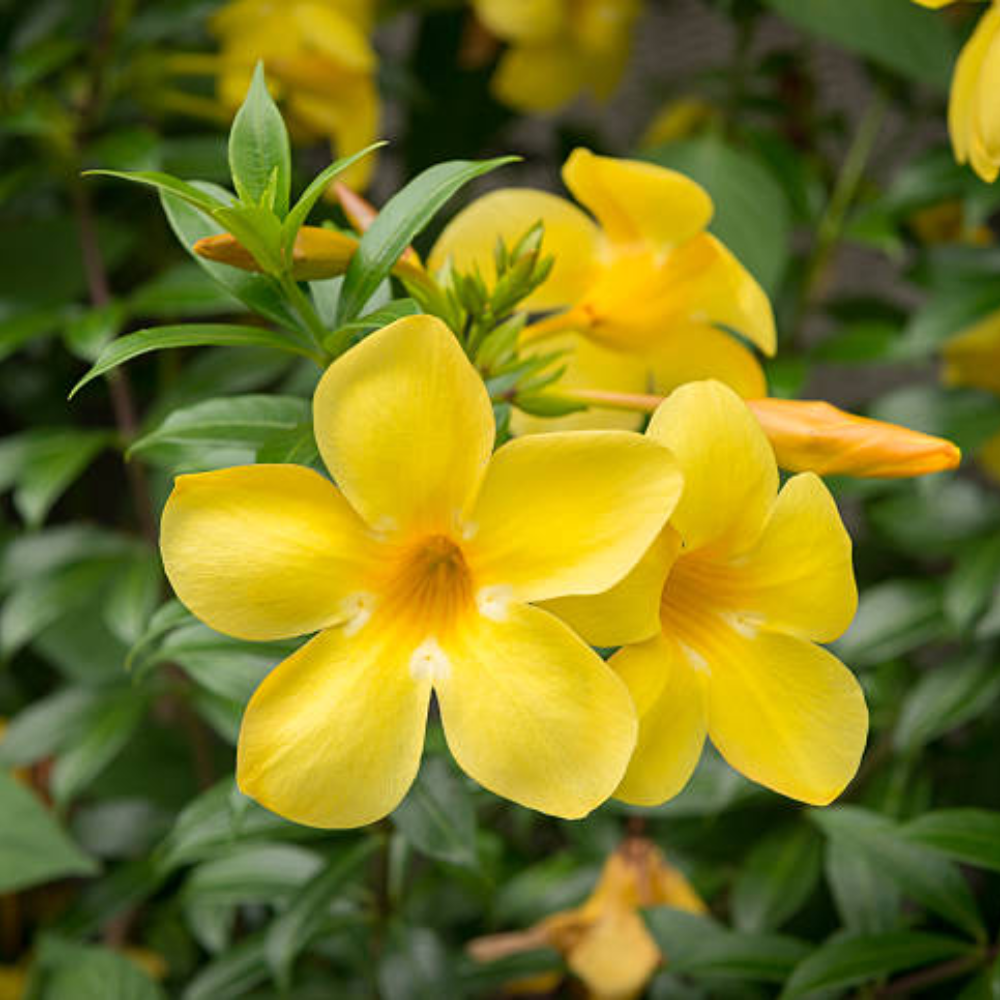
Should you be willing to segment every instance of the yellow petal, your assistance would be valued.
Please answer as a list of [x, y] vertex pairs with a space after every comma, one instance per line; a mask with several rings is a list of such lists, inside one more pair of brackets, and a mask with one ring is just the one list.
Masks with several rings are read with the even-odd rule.
[[639, 717], [639, 733], [635, 751], [615, 797], [636, 805], [657, 805], [675, 796], [686, 786], [701, 756], [707, 728], [707, 712], [703, 679], [689, 663], [676, 643], [663, 635], [641, 644], [625, 647], [613, 656], [610, 662], [629, 689]]
[[712, 740], [731, 766], [753, 780], [786, 796], [815, 805], [826, 805], [841, 793], [856, 773], [867, 738], [868, 716], [861, 688], [849, 670], [827, 650], [802, 639], [762, 631], [751, 637], [721, 627], [708, 655], [711, 679], [708, 685], [709, 731]]
[[459, 765], [485, 788], [524, 806], [565, 818], [581, 818], [609, 797], [621, 778], [634, 745], [636, 728], [635, 714], [626, 689], [609, 667], [563, 624], [540, 609], [512, 603], [502, 621], [479, 616], [458, 645], [448, 649], [453, 661], [450, 675], [434, 682], [447, 742]]
[[[566, 352], [557, 364], [565, 367], [556, 384], [556, 389], [597, 389], [634, 394], [646, 393], [650, 367], [643, 358], [633, 353], [609, 349], [578, 333], [566, 333], [547, 337], [534, 344], [525, 344], [523, 356], [556, 351]], [[637, 430], [645, 419], [641, 413], [605, 408], [591, 408], [559, 417], [539, 417], [514, 409], [511, 420], [512, 429], [516, 435], [586, 429], [606, 429]]]
[[519, 438], [505, 445], [494, 455], [472, 518], [477, 531], [469, 546], [472, 574], [486, 585], [509, 588], [518, 600], [533, 601], [573, 594], [597, 593], [613, 586], [631, 569], [656, 538], [681, 494], [681, 478], [675, 461], [666, 449], [639, 435], [621, 431], [576, 431]]
[[915, 2], [923, 6], [934, 9], [940, 9], [957, 1], [955, 0], [915, 0]]
[[642, 919], [635, 909], [612, 907], [605, 910], [592, 927], [583, 933], [567, 957], [567, 965], [586, 987], [589, 995], [597, 1000], [625, 1000], [639, 995], [662, 961], [660, 951]]
[[314, 423], [318, 447], [336, 482], [355, 508], [377, 530], [453, 528], [477, 493], [492, 449], [495, 426], [487, 389], [447, 327], [438, 319], [423, 315], [400, 319], [362, 341], [330, 366], [318, 385], [314, 399]]
[[545, 602], [541, 605], [566, 622], [592, 646], [611, 647], [641, 642], [660, 633], [660, 605], [666, 579], [680, 549], [680, 536], [668, 527], [658, 537], [632, 570], [614, 587], [600, 594], [558, 598]]
[[705, 229], [713, 213], [712, 201], [706, 191], [694, 181], [682, 174], [647, 162], [599, 156], [579, 147], [567, 159], [562, 172], [564, 182], [576, 199], [593, 213], [613, 244], [647, 243], [656, 248], [666, 248], [682, 244]]
[[983, 15], [971, 37], [964, 47], [956, 64], [950, 95], [948, 118], [949, 131], [956, 159], [960, 163], [966, 163], [974, 153], [981, 72], [1000, 21], [1000, 9], [994, 3]]
[[767, 396], [766, 379], [762, 368], [755, 356], [734, 337], [704, 323], [691, 322], [671, 329], [669, 336], [664, 337], [650, 354], [655, 393], [668, 395], [676, 388], [688, 382], [709, 379], [714, 379], [728, 386], [745, 400]]
[[996, 311], [963, 330], [946, 342], [943, 349], [945, 364], [943, 377], [946, 384], [974, 387], [1000, 394], [1000, 311]]
[[406, 794], [417, 772], [422, 751], [430, 690], [429, 680], [415, 680], [408, 669], [408, 652], [394, 646], [388, 634], [372, 635], [366, 628], [349, 637], [340, 629], [322, 632], [272, 671], [254, 693], [243, 719], [238, 746], [237, 779], [241, 790], [272, 811], [298, 823], [325, 828], [348, 828], [374, 822], [391, 812]]
[[776, 352], [776, 333], [774, 316], [770, 301], [761, 286], [738, 260], [718, 239], [706, 233], [699, 236], [677, 252], [678, 257], [682, 254], [697, 254], [705, 259], [705, 264], [680, 290], [684, 295], [687, 315], [693, 318], [700, 317], [718, 325], [722, 325], [738, 332], [770, 356]]
[[823, 642], [833, 641], [848, 628], [857, 610], [857, 595], [851, 556], [851, 540], [842, 522], [834, 500], [821, 480], [811, 472], [791, 477], [781, 490], [763, 532], [755, 546], [741, 558], [737, 571], [746, 588], [745, 610], [759, 614], [767, 627]]
[[342, 602], [350, 593], [361, 590], [372, 563], [374, 548], [360, 519], [330, 482], [312, 470], [292, 465], [256, 465], [179, 477], [163, 512], [160, 542], [166, 573], [179, 599], [197, 616], [219, 632], [250, 640], [266, 640], [301, 635], [328, 626], [342, 617]]
[[979, 83], [976, 94], [976, 128], [989, 164], [994, 168], [1000, 168], [1000, 13], [994, 5], [994, 16], [986, 30], [992, 32], [992, 37], [983, 60], [983, 64], [979, 72]]
[[982, 445], [978, 456], [980, 464], [993, 479], [1000, 482], [1000, 433], [992, 436]]
[[542, 113], [555, 111], [575, 98], [588, 85], [587, 68], [576, 49], [566, 37], [558, 37], [549, 41], [533, 44], [516, 45], [503, 52], [491, 81], [491, 90], [498, 101], [525, 113]]
[[307, 47], [316, 51], [339, 66], [355, 72], [370, 72], [374, 70], [376, 62], [375, 54], [364, 33], [349, 17], [329, 5], [317, 2], [293, 4], [287, 14], [291, 22], [285, 29], [291, 28], [298, 33]]
[[536, 43], [552, 38], [565, 28], [567, 7], [564, 0], [473, 0], [476, 15], [486, 28], [496, 36], [506, 41], [522, 43]]
[[749, 548], [762, 530], [778, 488], [778, 473], [770, 443], [746, 406], [732, 390], [716, 381], [690, 383], [676, 390], [654, 413], [647, 434], [668, 447], [675, 454], [684, 477], [684, 492], [671, 521], [689, 550], [709, 545], [733, 552]]
[[571, 305], [583, 295], [591, 279], [598, 248], [598, 229], [586, 215], [567, 200], [542, 191], [507, 188], [486, 194], [461, 211], [446, 227], [431, 252], [428, 263], [430, 270], [439, 271], [450, 259], [455, 270], [466, 273], [477, 267], [488, 280], [495, 280], [494, 251], [499, 238], [511, 245], [540, 220], [544, 225], [542, 254], [554, 256], [554, 265], [548, 278], [524, 303], [530, 309], [545, 309]]

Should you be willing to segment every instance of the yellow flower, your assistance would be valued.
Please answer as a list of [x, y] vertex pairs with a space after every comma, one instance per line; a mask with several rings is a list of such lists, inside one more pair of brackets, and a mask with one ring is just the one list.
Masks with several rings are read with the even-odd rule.
[[[548, 280], [526, 302], [527, 308], [562, 311], [528, 328], [529, 344], [541, 351], [566, 350], [566, 369], [559, 386], [603, 389], [628, 393], [667, 392], [686, 381], [713, 376], [748, 398], [766, 395], [765, 377], [753, 353], [718, 327], [733, 328], [770, 355], [775, 349], [775, 329], [772, 309], [764, 291], [721, 242], [705, 231], [714, 209], [708, 194], [687, 176], [648, 163], [597, 156], [584, 149], [576, 149], [563, 167], [563, 179], [573, 195], [595, 215], [596, 222], [567, 200], [540, 190], [501, 189], [483, 196], [458, 215], [443, 232], [428, 260], [433, 271], [451, 261], [460, 271], [476, 267], [491, 275], [493, 249], [498, 237], [512, 242], [540, 218], [545, 226], [543, 251], [556, 257]], [[576, 427], [637, 427], [642, 417], [628, 412], [592, 411], [552, 420], [516, 415], [517, 432]]]
[[811, 472], [793, 476], [778, 493], [778, 472], [768, 439], [743, 402], [720, 382], [698, 382], [681, 387], [656, 411], [647, 434], [668, 447], [678, 459], [685, 481], [683, 494], [668, 527], [647, 556], [625, 580], [603, 596], [556, 600], [549, 605], [594, 645], [624, 645], [610, 662], [631, 690], [640, 719], [636, 751], [616, 796], [630, 803], [652, 806], [673, 797], [684, 787], [698, 761], [707, 734], [731, 766], [757, 782], [790, 797], [813, 804], [827, 804], [841, 792], [856, 771], [867, 737], [867, 713], [861, 689], [848, 669], [821, 645], [842, 635], [854, 616], [857, 598], [851, 563], [851, 544], [833, 500], [820, 479]]
[[529, 112], [551, 111], [563, 106], [581, 93], [588, 91], [603, 100], [613, 93], [623, 73], [630, 53], [632, 29], [641, 9], [641, 0], [472, 0], [477, 16], [489, 31], [511, 45], [502, 55], [492, 82], [492, 88], [498, 100], [517, 109]]
[[[949, 130], [955, 156], [959, 163], [970, 163], [980, 178], [989, 183], [995, 181], [1000, 171], [1000, 46], [1000, 2], [994, 1], [982, 17], [959, 57], [952, 82], [949, 109]], [[939, 8], [949, 5], [954, 0], [915, 0], [926, 7]]]
[[682, 481], [671, 454], [656, 442], [623, 431], [550, 435], [510, 442], [493, 455], [494, 419], [486, 388], [447, 328], [433, 317], [417, 316], [396, 321], [350, 350], [328, 369], [315, 392], [314, 423], [319, 450], [336, 484], [298, 465], [260, 465], [180, 477], [163, 513], [161, 544], [167, 574], [179, 598], [210, 627], [242, 639], [269, 640], [319, 632], [266, 678], [248, 703], [239, 738], [237, 777], [243, 791], [280, 815], [314, 826], [350, 827], [380, 819], [403, 798], [418, 769], [430, 696], [436, 696], [448, 745], [461, 767], [485, 788], [527, 806], [567, 818], [583, 816], [608, 797], [621, 779], [634, 746], [637, 720], [627, 690], [611, 669], [559, 620], [531, 602], [607, 589], [629, 571], [659, 532], [679, 496]]
[[626, 1000], [638, 996], [664, 960], [638, 911], [642, 908], [664, 905], [694, 913], [706, 913], [706, 906], [681, 872], [669, 865], [660, 850], [651, 841], [638, 837], [628, 839], [609, 857], [591, 896], [579, 907], [552, 915], [524, 932], [488, 936], [471, 942], [468, 950], [478, 961], [491, 961], [524, 951], [550, 946], [564, 955], [569, 970], [582, 981], [591, 1000]]
[[[232, 112], [242, 104], [256, 61], [263, 60], [272, 94], [280, 101], [293, 138], [306, 142], [328, 138], [336, 157], [354, 153], [377, 140], [379, 100], [375, 79], [376, 56], [368, 40], [372, 17], [370, 0], [233, 0], [211, 19], [210, 28], [219, 39], [221, 48], [217, 85], [220, 100]], [[364, 188], [372, 171], [373, 159], [369, 155], [355, 164], [340, 178], [355, 188]]]
[[697, 96], [688, 96], [668, 102], [660, 109], [647, 127], [639, 144], [644, 148], [651, 148], [686, 138], [700, 131], [719, 114], [712, 104]]
[[926, 206], [915, 211], [907, 220], [911, 229], [920, 243], [930, 246], [950, 245], [989, 246], [996, 242], [992, 229], [985, 224], [971, 225], [967, 220], [963, 202], [953, 199]]
[[[1000, 311], [996, 311], [953, 337], [945, 345], [943, 350], [944, 362], [942, 377], [946, 384], [982, 389], [1000, 396]], [[979, 462], [995, 479], [1000, 480], [1000, 432], [981, 445], [978, 454]]]

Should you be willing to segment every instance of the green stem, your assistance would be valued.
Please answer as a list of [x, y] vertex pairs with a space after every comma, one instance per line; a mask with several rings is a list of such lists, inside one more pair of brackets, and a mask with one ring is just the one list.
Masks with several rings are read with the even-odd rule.
[[325, 367], [330, 353], [324, 345], [323, 341], [328, 336], [329, 332], [322, 322], [312, 303], [296, 281], [288, 273], [279, 278], [280, 285], [286, 296], [302, 321], [313, 343], [320, 353], [312, 358], [322, 367]]
[[811, 308], [834, 251], [840, 241], [849, 211], [856, 197], [880, 130], [889, 103], [886, 95], [879, 91], [872, 99], [857, 129], [840, 169], [832, 192], [818, 226], [816, 240], [812, 254], [806, 266], [799, 303], [792, 329], [796, 338], [801, 337], [801, 327]]

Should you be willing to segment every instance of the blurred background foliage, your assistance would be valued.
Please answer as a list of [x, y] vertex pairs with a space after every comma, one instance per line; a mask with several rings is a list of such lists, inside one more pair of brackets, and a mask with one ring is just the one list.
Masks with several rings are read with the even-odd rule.
[[[1000, 503], [988, 444], [1000, 431], [1000, 354], [970, 389], [943, 382], [941, 352], [948, 339], [1000, 310], [1000, 192], [953, 162], [943, 122], [951, 66], [982, 8], [974, 3], [937, 13], [900, 0], [657, 0], [630, 4], [621, 39], [586, 34], [583, 0], [561, 36], [559, 56], [596, 95], [547, 91], [546, 66], [488, 29], [490, 5], [443, 0], [343, 4], [365, 44], [328, 44], [288, 6], [246, 1], [231, 6], [287, 62], [312, 45], [357, 89], [338, 107], [300, 106], [296, 191], [338, 151], [386, 136], [367, 194], [378, 205], [417, 171], [445, 158], [526, 157], [463, 190], [427, 235], [476, 192], [501, 183], [558, 187], [558, 167], [575, 144], [683, 169], [707, 187], [718, 205], [713, 228], [769, 290], [778, 315], [782, 348], [767, 368], [772, 394], [824, 399], [955, 439], [967, 454], [962, 470], [917, 481], [833, 483], [855, 539], [861, 611], [836, 652], [862, 676], [874, 726], [862, 773], [836, 806], [806, 810], [747, 783], [710, 755], [678, 799], [650, 811], [611, 802], [584, 822], [560, 822], [491, 797], [458, 773], [433, 728], [418, 785], [390, 820], [372, 829], [330, 834], [288, 824], [239, 795], [230, 776], [241, 706], [286, 645], [247, 644], [213, 634], [168, 598], [155, 544], [157, 515], [175, 473], [309, 453], [312, 370], [301, 359], [260, 349], [215, 347], [145, 356], [66, 402], [69, 390], [113, 337], [148, 325], [203, 319], [245, 320], [244, 307], [183, 252], [148, 192], [80, 173], [89, 168], [166, 170], [186, 178], [227, 181], [225, 73], [219, 5], [203, 0], [10, 0], [0, 5], [0, 406], [6, 434], [0, 445], [0, 717], [0, 996], [74, 1000], [494, 996], [519, 980], [521, 994], [600, 995], [573, 975], [573, 942], [545, 934], [491, 962], [469, 941], [529, 928], [586, 900], [625, 835], [654, 841], [697, 898], [610, 893], [621, 907], [640, 905], [665, 962], [646, 987], [652, 998], [839, 996], [1000, 998], [1000, 661]], [[608, 907], [587, 909], [573, 941]]]

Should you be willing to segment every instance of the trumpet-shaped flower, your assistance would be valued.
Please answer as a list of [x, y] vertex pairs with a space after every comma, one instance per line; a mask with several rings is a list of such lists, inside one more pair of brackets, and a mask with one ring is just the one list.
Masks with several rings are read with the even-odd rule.
[[[336, 157], [352, 154], [376, 141], [380, 108], [375, 78], [376, 56], [368, 40], [372, 16], [370, 0], [231, 0], [210, 20], [211, 31], [220, 39], [220, 65], [217, 77], [217, 92], [223, 104], [233, 112], [242, 104], [256, 61], [264, 60], [269, 86], [283, 108], [292, 136], [304, 142], [328, 139]], [[350, 167], [340, 178], [357, 189], [366, 186], [374, 160], [367, 156]]]
[[581, 817], [609, 796], [621, 779], [634, 746], [637, 720], [626, 688], [613, 671], [556, 617], [532, 604], [555, 596], [603, 591], [627, 574], [662, 528], [680, 494], [681, 478], [671, 454], [655, 441], [620, 431], [562, 434], [510, 442], [493, 455], [494, 419], [486, 388], [450, 332], [437, 320], [423, 315], [396, 321], [350, 350], [326, 370], [314, 398], [314, 426], [321, 454], [337, 485], [306, 467], [261, 465], [180, 477], [163, 513], [161, 544], [167, 574], [179, 598], [210, 627], [242, 639], [265, 640], [319, 633], [265, 678], [249, 702], [239, 737], [237, 776], [241, 789], [275, 812], [306, 824], [343, 828], [372, 822], [390, 812], [406, 793], [418, 769], [431, 692], [436, 696], [448, 745], [461, 767], [484, 787], [532, 808], [565, 817]]
[[638, 746], [616, 795], [632, 804], [655, 805], [677, 794], [689, 779], [708, 735], [729, 763], [752, 780], [797, 800], [825, 805], [841, 792], [856, 772], [867, 736], [867, 713], [861, 689], [849, 669], [817, 643], [834, 640], [846, 630], [857, 608], [850, 542], [828, 490], [812, 472], [793, 476], [778, 493], [778, 472], [768, 440], [744, 403], [720, 383], [698, 382], [678, 388], [655, 413], [647, 434], [672, 449], [684, 473], [685, 490], [667, 529], [634, 572], [604, 596], [558, 600], [549, 605], [595, 645], [625, 645], [610, 661], [631, 691], [639, 716]]
[[[592, 895], [578, 907], [555, 913], [525, 931], [490, 936], [471, 941], [468, 951], [479, 961], [488, 962], [525, 951], [551, 946], [562, 954], [570, 971], [582, 982], [592, 1000], [628, 1000], [639, 995], [665, 959], [640, 916], [640, 908], [667, 906], [693, 913], [705, 913], [708, 909], [682, 873], [668, 863], [659, 849], [649, 840], [631, 837], [608, 857]], [[544, 991], [559, 985], [545, 982]], [[525, 991], [534, 986], [534, 981], [524, 983]]]
[[[993, 313], [954, 336], [945, 345], [943, 351], [944, 359], [943, 380], [950, 385], [982, 389], [1000, 396], [1000, 311]], [[1000, 480], [1000, 432], [991, 437], [981, 445], [978, 454], [979, 461], [994, 479]]]
[[[763, 373], [752, 352], [719, 327], [733, 328], [770, 355], [775, 349], [775, 326], [771, 306], [763, 290], [721, 242], [705, 231], [714, 207], [706, 191], [684, 175], [649, 163], [597, 156], [577, 148], [563, 167], [563, 179], [574, 196], [593, 213], [593, 219], [566, 199], [538, 190], [501, 189], [479, 199], [453, 219], [433, 249], [428, 263], [433, 271], [450, 261], [460, 271], [478, 267], [488, 275], [497, 238], [512, 242], [540, 218], [545, 226], [543, 251], [556, 257], [551, 275], [524, 304], [536, 310], [560, 310], [526, 330], [526, 349], [544, 351], [561, 349], [567, 352], [561, 386], [642, 393], [651, 387], [664, 393], [689, 380], [711, 377], [721, 380], [747, 398], [767, 395]], [[518, 415], [518, 432], [574, 427], [637, 427], [641, 417], [629, 412], [590, 411], [550, 420]]]
[[[1000, 27], [1000, 2], [993, 0], [960, 54], [952, 81], [949, 108], [949, 130], [955, 156], [959, 163], [970, 163], [977, 174], [986, 182], [994, 182], [1000, 172]], [[939, 8], [950, 5], [955, 0], [915, 0], [925, 7]]]
[[564, 105], [583, 92], [592, 92], [599, 100], [608, 98], [617, 86], [628, 60], [634, 23], [641, 10], [641, 0], [472, 0], [479, 20], [490, 32], [510, 44], [502, 55], [491, 83], [494, 94], [501, 102], [520, 110], [530, 112], [552, 111]]

